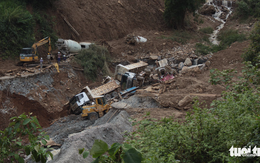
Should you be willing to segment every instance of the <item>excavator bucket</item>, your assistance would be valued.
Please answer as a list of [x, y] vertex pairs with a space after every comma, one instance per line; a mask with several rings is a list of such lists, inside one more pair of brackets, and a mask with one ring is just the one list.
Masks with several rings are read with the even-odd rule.
[[55, 63], [53, 64], [57, 70], [58, 74], [59, 72], [60, 74], [59, 67], [58, 63]]

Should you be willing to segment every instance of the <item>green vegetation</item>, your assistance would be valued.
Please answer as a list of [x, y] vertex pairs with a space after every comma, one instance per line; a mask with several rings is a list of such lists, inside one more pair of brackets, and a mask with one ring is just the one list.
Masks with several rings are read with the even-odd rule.
[[206, 28], [201, 28], [199, 31], [206, 34], [212, 34], [213, 32], [213, 28], [211, 27], [204, 27]]
[[237, 6], [235, 14], [236, 15], [235, 17], [242, 19], [246, 19], [250, 16], [256, 17], [260, 17], [260, 1], [258, 0], [239, 0], [241, 1], [237, 1], [238, 8]]
[[[28, 155], [32, 154], [32, 158], [37, 162], [40, 161], [43, 163], [47, 162], [46, 161], [48, 156], [49, 156], [53, 157], [51, 153], [48, 148], [44, 148], [41, 144], [46, 145], [46, 140], [49, 140], [49, 136], [45, 135], [40, 129], [41, 129], [41, 127], [36, 117], [32, 117], [29, 115], [21, 114], [20, 116], [11, 118], [10, 123], [8, 127], [2, 131], [0, 131], [0, 144], [1, 148], [0, 155], [0, 162], [15, 162], [24, 163], [24, 159], [23, 159], [22, 155]], [[24, 143], [26, 142], [23, 140], [28, 140], [28, 143]]]
[[[26, 0], [22, 1], [16, 0], [4, 0], [0, 2], [0, 34], [1, 32], [0, 39], [0, 57], [4, 59], [11, 57], [19, 56], [20, 50], [24, 47], [30, 47], [34, 42], [39, 41], [35, 39], [36, 36], [39, 37], [39, 40], [45, 37], [50, 36], [52, 40], [52, 44], [54, 48], [54, 43], [57, 39], [56, 35], [53, 30], [53, 25], [52, 20], [47, 15], [41, 14], [43, 12], [39, 9], [44, 7], [45, 5], [49, 4], [49, 1], [32, 1]], [[26, 5], [41, 6], [40, 8], [38, 7], [34, 8], [35, 10], [32, 15], [26, 8]], [[37, 26], [38, 32], [34, 34], [34, 30]]]
[[233, 43], [237, 41], [241, 42], [247, 39], [245, 34], [239, 34], [238, 31], [229, 29], [230, 30], [221, 31], [219, 34], [218, 39], [220, 42], [220, 44], [218, 45], [209, 44], [197, 43], [195, 46], [197, 55], [198, 54], [205, 55], [211, 53], [211, 52], [214, 53], [218, 51], [223, 50], [230, 46]]
[[186, 13], [189, 12], [195, 12], [201, 4], [205, 2], [204, 0], [192, 0], [194, 1], [186, 0], [165, 0], [165, 5], [164, 18], [167, 24], [171, 27], [175, 28], [175, 29], [179, 28], [183, 28], [185, 23], [184, 22]]
[[259, 63], [260, 49], [260, 22], [258, 22], [257, 24], [256, 22], [255, 28], [252, 32], [250, 36], [251, 42], [250, 46], [247, 52], [242, 55], [245, 61], [251, 61], [253, 65], [257, 65], [255, 64]]
[[31, 42], [33, 42], [33, 18], [31, 14], [25, 9], [25, 7], [17, 4], [12, 1], [3, 1], [1, 2], [0, 3], [0, 34], [1, 32], [0, 39], [0, 51], [3, 55], [1, 57], [5, 59], [10, 56], [13, 56], [14, 54], [18, 55], [22, 47], [29, 44]]
[[163, 36], [159, 37], [162, 39], [169, 39], [176, 42], [183, 44], [188, 43], [186, 42], [192, 38], [192, 36], [191, 32], [184, 30], [175, 30], [174, 32], [173, 30], [173, 34], [169, 37]]
[[258, 67], [253, 66], [249, 63], [246, 63], [246, 66], [243, 71], [243, 76], [241, 76], [237, 82], [231, 81], [234, 73], [234, 70], [226, 70], [222, 72], [217, 70], [211, 71], [211, 82], [214, 84], [222, 84], [228, 86], [228, 91], [224, 92], [221, 100], [215, 100], [211, 105], [211, 109], [203, 109], [199, 107], [199, 104], [196, 100], [193, 111], [189, 112], [186, 117], [185, 122], [181, 123], [174, 121], [174, 118], [165, 118], [160, 121], [156, 121], [148, 119], [138, 122], [138, 130], [131, 135], [128, 139], [128, 142], [141, 152], [144, 156], [146, 160], [143, 162], [177, 162], [176, 160], [189, 163], [198, 162], [222, 162], [256, 162], [260, 161], [259, 157], [230, 157], [230, 153], [229, 150], [232, 146], [241, 148], [250, 146], [252, 147], [260, 145], [260, 102], [260, 91], [259, 86], [260, 80], [260, 75]]
[[[83, 152], [83, 158], [84, 158], [88, 157], [89, 153], [90, 153], [93, 158], [95, 158], [95, 161], [93, 162], [101, 162], [106, 163], [104, 162], [115, 163], [141, 163], [142, 159], [143, 161], [142, 154], [139, 152], [134, 148], [128, 144], [124, 143], [124, 144], [115, 143], [109, 148], [107, 144], [104, 141], [100, 140], [95, 140], [95, 141], [90, 151], [91, 152], [85, 151], [84, 150], [86, 149], [79, 149], [79, 154], [82, 154]], [[106, 154], [107, 152], [108, 154], [108, 155]]]
[[[56, 34], [53, 29], [53, 28], [55, 24], [53, 20], [55, 18], [51, 17], [45, 13], [41, 12], [35, 12], [33, 15], [34, 20], [35, 22], [39, 27], [39, 29], [36, 34], [41, 37], [39, 38], [40, 39], [35, 41], [38, 41], [43, 38], [49, 36], [51, 38], [51, 42], [52, 48], [53, 50], [55, 47], [55, 43], [58, 39], [57, 35]], [[46, 46], [48, 46], [47, 44]]]
[[84, 73], [88, 79], [95, 80], [99, 74], [96, 73], [102, 71], [102, 73], [107, 74], [109, 73], [109, 68], [108, 70], [107, 62], [109, 62], [109, 54], [108, 50], [100, 46], [96, 45], [90, 45], [89, 49], [84, 50], [79, 53], [75, 58], [75, 61], [83, 67], [84, 71]]

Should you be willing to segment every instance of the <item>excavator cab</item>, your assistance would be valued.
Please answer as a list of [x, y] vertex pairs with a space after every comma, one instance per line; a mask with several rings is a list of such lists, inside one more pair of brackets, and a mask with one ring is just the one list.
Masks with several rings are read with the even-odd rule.
[[20, 61], [23, 62], [29, 62], [38, 61], [38, 56], [34, 54], [33, 53], [33, 49], [31, 48], [24, 48], [21, 50], [20, 57]]

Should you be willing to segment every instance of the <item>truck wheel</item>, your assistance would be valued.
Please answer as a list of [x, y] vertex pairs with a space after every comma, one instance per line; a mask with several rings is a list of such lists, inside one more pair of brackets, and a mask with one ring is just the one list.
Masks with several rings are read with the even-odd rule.
[[79, 115], [82, 111], [81, 112], [81, 108], [77, 108], [74, 112], [75, 115]]
[[118, 97], [118, 93], [115, 91], [113, 92], [112, 93], [112, 97], [118, 98], [116, 97]]
[[104, 96], [106, 100], [107, 101], [111, 100], [111, 95], [109, 94], [107, 94]]
[[98, 114], [95, 112], [91, 113], [88, 115], [89, 120], [93, 121], [91, 120], [97, 120], [98, 118]]

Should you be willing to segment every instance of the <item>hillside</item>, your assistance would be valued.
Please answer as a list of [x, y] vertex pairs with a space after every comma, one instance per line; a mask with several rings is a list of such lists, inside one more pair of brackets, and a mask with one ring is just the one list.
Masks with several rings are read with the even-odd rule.
[[[139, 141], [139, 136], [131, 135], [132, 131], [137, 132], [138, 126], [134, 126], [132, 121], [141, 122], [140, 126], [145, 125], [147, 121], [160, 124], [162, 128], [172, 123], [184, 124], [189, 121], [184, 117], [194, 112], [195, 99], [201, 103], [197, 106], [207, 110], [212, 108], [212, 100], [223, 100], [223, 91], [227, 90], [225, 86], [220, 84], [214, 85], [210, 83], [212, 69], [224, 70], [233, 69], [238, 72], [235, 76], [242, 75], [243, 60], [241, 56], [247, 49], [250, 44], [248, 37], [258, 20], [253, 18], [242, 23], [234, 16], [234, 8], [218, 4], [219, 5], [207, 4], [195, 14], [187, 13], [185, 20], [185, 29], [171, 29], [166, 26], [163, 16], [164, 7], [164, 0], [143, 1], [137, 0], [128, 1], [124, 0], [72, 0], [57, 0], [51, 1], [51, 6], [46, 11], [47, 15], [53, 18], [54, 24], [53, 28], [58, 38], [74, 40], [78, 42], [91, 42], [108, 49], [109, 53], [108, 65], [112, 78], [118, 64], [126, 65], [142, 61], [148, 64], [143, 71], [143, 82], [137, 89], [135, 93], [130, 93], [110, 99], [111, 107], [110, 112], [100, 111], [98, 120], [91, 120], [80, 115], [71, 114], [69, 102], [72, 97], [80, 92], [87, 86], [93, 89], [101, 85], [103, 80], [107, 75], [102, 68], [97, 69], [95, 81], [85, 76], [86, 67], [78, 65], [74, 60], [79, 54], [72, 55], [65, 61], [59, 63], [59, 69], [55, 66], [57, 59], [51, 60], [51, 65], [47, 61], [46, 48], [40, 48], [39, 53], [43, 60], [43, 69], [38, 65], [34, 67], [25, 67], [17, 66], [18, 58], [6, 60], [0, 59], [0, 130], [8, 126], [11, 117], [30, 112], [38, 118], [40, 124], [55, 143], [59, 143], [57, 150], [53, 150], [54, 158], [51, 162], [90, 162], [94, 160], [91, 156], [84, 160], [78, 153], [79, 148], [91, 149], [95, 139], [100, 139], [106, 142], [109, 146], [117, 142], [122, 143], [126, 137]], [[133, 35], [147, 38], [146, 42], [136, 42], [132, 44], [126, 41]], [[28, 5], [26, 10], [33, 12], [32, 6]], [[174, 156], [174, 161], [180, 158], [186, 159], [181, 156]], [[166, 65], [160, 66], [162, 60], [166, 60]], [[54, 49], [53, 54], [57, 57], [58, 50]], [[229, 1], [228, 5], [232, 3], [237, 1]], [[217, 14], [211, 14], [213, 9]], [[144, 155], [150, 152], [145, 150]], [[217, 40], [221, 43], [214, 44]], [[202, 129], [193, 129], [195, 130], [202, 131]], [[163, 156], [162, 159], [169, 159]], [[137, 147], [139, 143], [133, 145]]]

